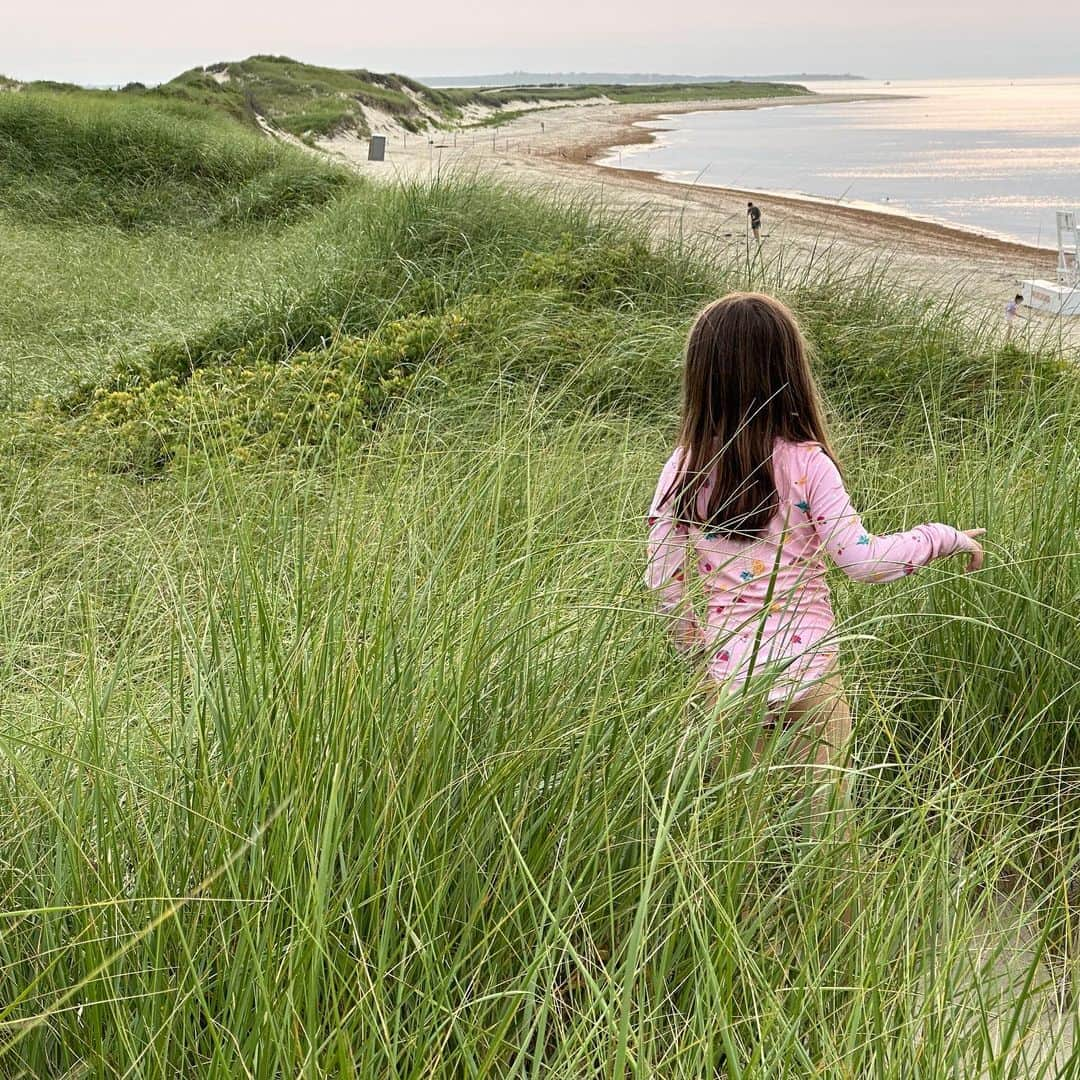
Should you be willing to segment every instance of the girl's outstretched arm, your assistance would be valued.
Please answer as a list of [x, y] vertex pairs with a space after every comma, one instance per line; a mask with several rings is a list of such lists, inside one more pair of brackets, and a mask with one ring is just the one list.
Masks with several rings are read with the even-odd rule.
[[662, 471], [648, 515], [648, 555], [645, 583], [656, 594], [659, 612], [671, 618], [671, 628], [677, 647], [684, 651], [691, 651], [703, 643], [703, 636], [687, 592], [685, 579], [690, 548], [687, 528], [675, 522], [664, 498], [676, 479], [681, 465], [682, 451], [677, 449]]
[[836, 465], [822, 449], [813, 446], [805, 465], [805, 475], [798, 479], [805, 496], [798, 507], [810, 520], [824, 548], [846, 575], [855, 580], [866, 582], [885, 582], [895, 580], [936, 559], [962, 552], [971, 553], [972, 561], [968, 569], [977, 569], [981, 564], [982, 548], [970, 534], [940, 523], [922, 524], [908, 531], [879, 536], [868, 533], [851, 503]]

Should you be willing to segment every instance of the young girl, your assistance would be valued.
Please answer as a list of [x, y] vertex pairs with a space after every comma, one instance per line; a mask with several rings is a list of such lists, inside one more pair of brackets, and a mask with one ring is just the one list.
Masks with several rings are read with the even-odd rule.
[[[944, 524], [923, 524], [907, 532], [875, 537], [866, 530], [848, 498], [827, 433], [804, 342], [793, 315], [780, 302], [761, 294], [735, 293], [712, 304], [698, 318], [689, 337], [684, 366], [681, 428], [677, 447], [661, 473], [649, 516], [647, 584], [658, 594], [660, 611], [668, 615], [680, 649], [704, 653], [716, 694], [737, 692], [760, 675], [775, 720], [800, 727], [817, 745], [806, 752], [819, 764], [837, 760], [850, 735], [850, 720], [836, 668], [834, 622], [824, 556], [828, 555], [849, 577], [862, 582], [891, 582], [934, 560], [961, 552], [969, 554], [968, 572], [982, 565], [981, 529], [961, 531]], [[687, 594], [687, 576], [696, 571], [708, 611], [700, 621]]]

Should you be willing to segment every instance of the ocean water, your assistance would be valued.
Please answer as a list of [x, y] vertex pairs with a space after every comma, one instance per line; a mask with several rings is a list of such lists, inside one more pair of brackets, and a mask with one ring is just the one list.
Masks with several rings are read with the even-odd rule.
[[754, 191], [790, 193], [879, 208], [1049, 247], [1056, 247], [1055, 209], [1080, 210], [1080, 79], [869, 82], [807, 85], [821, 92], [889, 94], [884, 100], [675, 115], [661, 120], [656, 143], [614, 150], [602, 163], [657, 172], [666, 179]]

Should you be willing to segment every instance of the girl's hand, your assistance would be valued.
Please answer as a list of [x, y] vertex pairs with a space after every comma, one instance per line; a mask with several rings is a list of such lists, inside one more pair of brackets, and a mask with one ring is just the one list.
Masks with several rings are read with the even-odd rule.
[[964, 571], [966, 573], [972, 573], [981, 569], [984, 562], [984, 553], [982, 545], [978, 542], [978, 538], [986, 535], [986, 530], [981, 528], [966, 530], [961, 530], [962, 534], [970, 539], [970, 545], [966, 545], [964, 550], [970, 551], [970, 557]]

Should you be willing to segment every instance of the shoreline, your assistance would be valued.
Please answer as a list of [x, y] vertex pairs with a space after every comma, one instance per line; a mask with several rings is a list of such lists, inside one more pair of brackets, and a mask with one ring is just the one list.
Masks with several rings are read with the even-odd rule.
[[[988, 253], [1023, 258], [1051, 255], [1056, 259], [1056, 249], [999, 236], [973, 228], [925, 218], [875, 205], [851, 205], [822, 196], [761, 189], [690, 183], [666, 178], [659, 170], [633, 168], [598, 161], [601, 156], [626, 147], [649, 145], [656, 142], [658, 133], [673, 129], [664, 127], [646, 128], [642, 124], [684, 115], [728, 110], [720, 102], [713, 106], [697, 103], [687, 107], [666, 108], [657, 113], [658, 106], [643, 107], [640, 114], [627, 117], [620, 132], [612, 132], [612, 141], [600, 139], [583, 144], [571, 150], [571, 159], [587, 167], [620, 175], [630, 180], [640, 176], [649, 183], [684, 191], [711, 191], [728, 197], [751, 198], [794, 209], [806, 207], [826, 208], [840, 219], [855, 224], [894, 224], [898, 233], [931, 234], [944, 241], [952, 239], [969, 244], [986, 244]], [[780, 104], [771, 104], [767, 98], [739, 104], [743, 109], [756, 111], [761, 109], [791, 105], [812, 105], [909, 98], [913, 95], [857, 94], [830, 94], [784, 101]]]
[[[378, 183], [432, 180], [442, 175], [481, 176], [530, 192], [593, 203], [600, 211], [644, 216], [655, 235], [689, 237], [718, 249], [750, 250], [746, 232], [746, 200], [749, 195], [763, 208], [767, 229], [761, 251], [766, 262], [776, 257], [810, 263], [827, 251], [850, 266], [889, 263], [914, 294], [957, 295], [977, 311], [1000, 313], [1022, 279], [1055, 278], [1057, 260], [1055, 251], [898, 213], [788, 195], [664, 180], [658, 173], [598, 163], [597, 158], [616, 147], [649, 144], [660, 130], [640, 125], [695, 112], [783, 108], [895, 98], [894, 94], [850, 92], [776, 98], [571, 106], [518, 116], [497, 130], [441, 132], [429, 139], [401, 132], [391, 136], [385, 163], [368, 162], [366, 139], [345, 135], [321, 142], [319, 148]], [[1080, 325], [1033, 315], [1030, 325], [1080, 339]]]
[[[770, 108], [799, 107], [881, 100], [911, 99], [914, 95], [891, 95], [876, 93], [820, 93], [811, 91], [804, 95], [770, 98], [753, 98], [738, 100], [700, 99], [696, 101], [643, 104], [625, 106], [630, 111], [620, 121], [617, 130], [621, 130], [621, 136], [613, 141], [603, 139], [573, 147], [571, 152], [585, 154], [581, 159], [584, 163], [595, 164], [591, 159], [604, 151], [624, 146], [647, 144], [655, 141], [654, 131], [638, 126], [643, 123], [697, 113], [728, 111], [760, 111]], [[670, 130], [658, 127], [657, 131]]]

